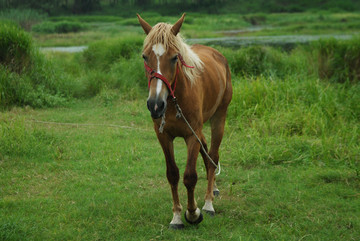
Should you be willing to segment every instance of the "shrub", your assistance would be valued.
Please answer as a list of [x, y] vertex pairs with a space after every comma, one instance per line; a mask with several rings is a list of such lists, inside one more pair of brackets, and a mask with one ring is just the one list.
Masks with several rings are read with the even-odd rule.
[[140, 53], [143, 42], [143, 37], [133, 37], [118, 38], [99, 41], [92, 44], [84, 51], [83, 56], [84, 62], [86, 66], [90, 68], [94, 68], [104, 70], [109, 70], [110, 66], [117, 61], [121, 59], [129, 59], [132, 55]]
[[238, 75], [248, 77], [257, 76], [280, 77], [282, 78], [289, 75], [305, 74], [307, 66], [305, 66], [308, 57], [302, 49], [298, 48], [289, 53], [282, 50], [264, 46], [252, 46], [233, 51], [226, 51], [224, 53], [228, 60], [233, 75]]
[[59, 22], [43, 22], [34, 26], [33, 25], [32, 31], [42, 33], [61, 33], [78, 32], [86, 28], [83, 24], [76, 22], [65, 21], [61, 21]]
[[84, 25], [81, 24], [77, 22], [62, 21], [55, 24], [55, 32], [58, 33], [65, 33], [74, 32], [78, 32], [84, 29], [85, 28]]
[[74, 87], [73, 82], [65, 75], [61, 73], [57, 66], [53, 65], [53, 63], [47, 60], [38, 50], [33, 47], [30, 36], [20, 28], [10, 24], [2, 24], [0, 30], [0, 107], [5, 108], [14, 105], [20, 105], [18, 106], [29, 105], [35, 107], [54, 106], [63, 105], [67, 100], [67, 98], [72, 96]]
[[[244, 76], [257, 76], [261, 74], [270, 74], [269, 70], [270, 72], [275, 70], [269, 65], [277, 65], [279, 64], [272, 61], [281, 61], [281, 57], [277, 58], [273, 56], [271, 56], [270, 49], [265, 47], [259, 46], [254, 46], [243, 49], [239, 50], [234, 57], [232, 62], [230, 63], [233, 71], [240, 74]], [[272, 54], [281, 55], [280, 51]]]
[[323, 79], [327, 79], [342, 83], [349, 80], [349, 81], [358, 82], [360, 79], [360, 38], [354, 38], [351, 40], [337, 40], [333, 39], [327, 40], [321, 40], [315, 43], [314, 46], [318, 51], [318, 55], [319, 77]]
[[19, 72], [23, 68], [28, 66], [32, 49], [32, 41], [31, 37], [14, 24], [8, 23], [0, 23], [0, 63], [13, 71]]

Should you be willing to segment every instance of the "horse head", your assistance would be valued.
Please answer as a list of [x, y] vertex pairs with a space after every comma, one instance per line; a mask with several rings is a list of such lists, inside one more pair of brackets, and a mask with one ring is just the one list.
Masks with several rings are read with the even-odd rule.
[[143, 58], [147, 76], [149, 80], [149, 94], [147, 102], [147, 106], [151, 114], [152, 118], [156, 119], [162, 117], [166, 111], [167, 103], [167, 98], [171, 95], [174, 97], [175, 88], [178, 71], [179, 49], [176, 47], [181, 38], [178, 34], [184, 20], [185, 14], [183, 14], [181, 18], [173, 25], [165, 23], [159, 23], [153, 27], [138, 15], [137, 16], [142, 27], [147, 36], [144, 42], [144, 46], [142, 56]]

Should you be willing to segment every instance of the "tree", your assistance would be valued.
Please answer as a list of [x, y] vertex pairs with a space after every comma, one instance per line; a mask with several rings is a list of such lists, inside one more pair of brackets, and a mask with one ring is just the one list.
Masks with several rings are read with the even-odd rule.
[[75, 0], [74, 3], [73, 7], [72, 9], [74, 13], [84, 13], [92, 11], [100, 8], [100, 0]]

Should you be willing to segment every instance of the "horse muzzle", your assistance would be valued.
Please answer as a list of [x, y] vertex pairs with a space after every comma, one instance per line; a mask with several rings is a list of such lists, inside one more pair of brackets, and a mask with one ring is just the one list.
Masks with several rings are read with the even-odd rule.
[[147, 107], [151, 114], [151, 116], [153, 119], [157, 119], [162, 117], [164, 114], [166, 110], [167, 105], [166, 101], [161, 100], [163, 99], [156, 98], [158, 99], [150, 98], [147, 101]]

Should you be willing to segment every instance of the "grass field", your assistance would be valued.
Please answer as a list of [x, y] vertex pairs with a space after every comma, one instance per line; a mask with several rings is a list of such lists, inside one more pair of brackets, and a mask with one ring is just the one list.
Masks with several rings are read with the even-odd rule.
[[[255, 46], [236, 50], [217, 46], [229, 60], [232, 72], [234, 92], [228, 115], [220, 156], [222, 172], [217, 181], [220, 192], [213, 205], [217, 213], [215, 217], [206, 216], [199, 226], [187, 226], [181, 232], [167, 229], [172, 217], [172, 198], [167, 180], [163, 154], [152, 127], [152, 121], [146, 107], [147, 88], [140, 56], [143, 36], [134, 19], [124, 19], [106, 16], [85, 16], [76, 18], [81, 24], [98, 26], [97, 31], [87, 29], [78, 33], [34, 35], [34, 46], [90, 44], [85, 53], [38, 53], [27, 35], [13, 27], [4, 28], [7, 34], [20, 39], [22, 44], [8, 45], [13, 49], [29, 48], [26, 55], [13, 55], [3, 47], [6, 57], [0, 65], [0, 240], [326, 240], [360, 240], [360, 119], [359, 42], [356, 38], [348, 41], [321, 41], [287, 51], [271, 47]], [[278, 34], [295, 32], [291, 24], [308, 20], [304, 33], [317, 30], [320, 13], [265, 15], [266, 23], [286, 28], [261, 30], [263, 34]], [[184, 27], [185, 36], [205, 36], [205, 32], [215, 36], [224, 35], [217, 30], [233, 29], [234, 15], [218, 17], [222, 21], [229, 17], [228, 27], [215, 28], [217, 20], [208, 16], [201, 23], [200, 18], [190, 19]], [[329, 21], [321, 24], [325, 32], [343, 31], [335, 23], [346, 17], [344, 32], [356, 32], [360, 14], [352, 13], [335, 14], [325, 13], [323, 17]], [[199, 179], [196, 188], [197, 203], [202, 207], [207, 182], [203, 162], [199, 157], [197, 165]], [[175, 139], [175, 156], [182, 175], [185, 167], [186, 147], [182, 139]], [[179, 185], [181, 205], [186, 206], [186, 188]], [[151, 25], [164, 17], [149, 15]], [[49, 21], [72, 21], [70, 17], [57, 17]], [[204, 133], [209, 142], [210, 128], [206, 123]], [[216, 21], [201, 33], [201, 26], [212, 21]], [[244, 27], [252, 24], [239, 18]], [[264, 16], [260, 14], [254, 18], [262, 21]]]
[[[1, 200], [0, 236], [2, 240], [35, 240], [44, 239], [71, 240], [75, 239], [92, 240], [102, 239], [111, 240], [269, 240], [358, 240], [360, 225], [359, 197], [360, 183], [356, 161], [359, 161], [359, 123], [339, 123], [319, 134], [286, 134], [289, 128], [274, 127], [273, 131], [266, 131], [266, 125], [275, 125], [279, 122], [297, 122], [294, 118], [275, 122], [268, 114], [257, 118], [255, 113], [237, 122], [233, 117], [236, 106], [232, 106], [221, 151], [222, 173], [218, 179], [221, 196], [215, 200], [216, 217], [205, 216], [205, 221], [198, 226], [188, 226], [182, 231], [170, 231], [167, 227], [172, 215], [170, 190], [165, 177], [165, 166], [161, 149], [152, 130], [152, 124], [146, 109], [145, 97], [130, 101], [123, 99], [108, 100], [100, 97], [91, 100], [74, 103], [70, 107], [35, 110], [28, 108], [17, 108], [1, 114], [1, 150], [0, 161]], [[205, 171], [200, 159], [198, 165], [199, 181], [196, 189], [197, 201], [202, 206], [206, 185]], [[175, 142], [175, 154], [180, 170], [184, 171], [186, 152], [184, 143], [180, 139]], [[181, 203], [186, 206], [186, 189], [180, 184]], [[261, 87], [254, 83], [247, 87], [254, 90]], [[286, 112], [277, 110], [278, 119]], [[209, 126], [204, 130], [209, 139]]]

